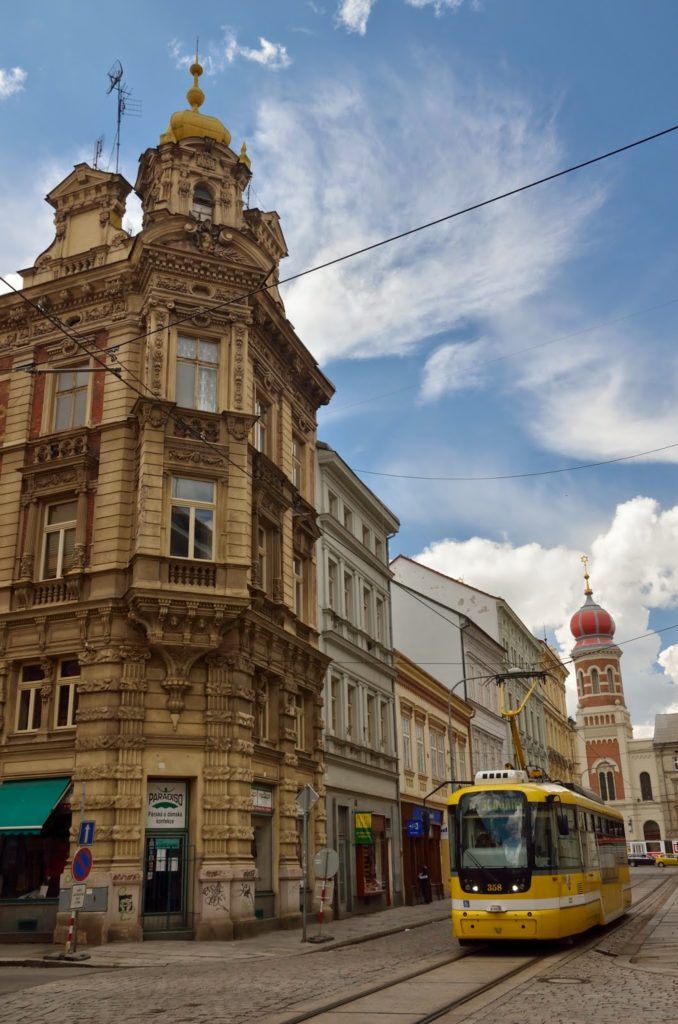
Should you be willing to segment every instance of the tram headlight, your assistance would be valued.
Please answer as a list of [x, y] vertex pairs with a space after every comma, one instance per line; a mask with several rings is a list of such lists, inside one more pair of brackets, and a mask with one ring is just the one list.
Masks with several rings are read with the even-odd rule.
[[513, 884], [512, 886], [512, 890], [513, 892], [517, 892], [520, 891], [520, 886], [516, 884]]
[[477, 893], [479, 890], [479, 886], [477, 885], [473, 885], [472, 887], [472, 891]]

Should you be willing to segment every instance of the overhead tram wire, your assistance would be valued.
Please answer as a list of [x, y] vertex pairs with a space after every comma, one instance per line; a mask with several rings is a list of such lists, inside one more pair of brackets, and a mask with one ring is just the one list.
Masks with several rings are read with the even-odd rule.
[[[193, 311], [173, 319], [172, 324], [176, 325], [188, 321], [198, 312], [214, 312], [242, 302], [255, 295], [269, 291], [281, 285], [295, 281], [309, 275], [403, 239], [532, 189], [636, 148], [678, 131], [678, 124], [674, 125], [588, 159], [504, 192], [383, 239], [311, 267], [270, 284], [263, 284], [234, 298], [211, 305], [196, 306]], [[118, 349], [126, 345], [143, 339], [165, 328], [159, 328], [126, 340], [114, 348]]]
[[[0, 275], [0, 280], [21, 298], [27, 304], [47, 320], [78, 347], [84, 353], [94, 360], [106, 372], [114, 376], [123, 384], [144, 400], [154, 400], [158, 398], [137, 374], [118, 360], [119, 366], [110, 365], [100, 356], [108, 354], [109, 350], [90, 348], [91, 343], [72, 328], [67, 327], [59, 318], [48, 313], [37, 303], [32, 300]], [[181, 416], [177, 416], [172, 410], [168, 410], [168, 417], [196, 440], [204, 444], [212, 450], [216, 450], [235, 468], [252, 480], [252, 475], [247, 470], [231, 459], [224, 445], [209, 441], [204, 434], [185, 421]], [[145, 389], [145, 394], [122, 376], [122, 368]], [[28, 372], [41, 373], [38, 366], [29, 370], [25, 367], [15, 369], [24, 369]]]

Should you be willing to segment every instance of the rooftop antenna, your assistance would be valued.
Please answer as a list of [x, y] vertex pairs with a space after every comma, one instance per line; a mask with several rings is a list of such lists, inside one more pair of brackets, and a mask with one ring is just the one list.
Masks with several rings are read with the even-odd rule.
[[108, 72], [109, 84], [107, 94], [115, 91], [117, 96], [116, 132], [113, 145], [116, 153], [115, 174], [119, 173], [120, 146], [121, 132], [121, 122], [124, 115], [141, 116], [141, 101], [132, 99], [132, 93], [123, 81], [123, 68], [119, 60], [116, 60]]
[[104, 140], [104, 135], [102, 135], [96, 140], [95, 145], [93, 163], [94, 169], [98, 169], [99, 163], [103, 152]]

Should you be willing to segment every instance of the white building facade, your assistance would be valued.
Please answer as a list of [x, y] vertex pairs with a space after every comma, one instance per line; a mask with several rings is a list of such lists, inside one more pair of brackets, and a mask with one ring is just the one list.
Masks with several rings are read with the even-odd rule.
[[339, 916], [382, 909], [402, 902], [402, 888], [398, 765], [395, 723], [395, 675], [391, 626], [390, 572], [388, 562], [388, 541], [400, 526], [397, 517], [363, 484], [334, 449], [319, 441], [317, 452], [317, 497], [321, 535], [317, 548], [320, 648], [332, 660], [325, 676], [326, 805], [328, 846], [337, 850], [339, 861], [334, 907]]

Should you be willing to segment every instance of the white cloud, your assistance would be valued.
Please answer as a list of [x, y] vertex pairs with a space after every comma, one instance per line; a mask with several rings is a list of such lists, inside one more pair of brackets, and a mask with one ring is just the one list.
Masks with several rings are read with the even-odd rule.
[[8, 69], [0, 68], [0, 99], [5, 99], [23, 90], [25, 81], [27, 77], [27, 72], [19, 66]]
[[[622, 641], [649, 632], [650, 611], [678, 609], [678, 505], [662, 511], [656, 501], [648, 497], [637, 497], [618, 506], [612, 520], [591, 543], [591, 576], [595, 599], [610, 611], [617, 622], [616, 639]], [[533, 543], [518, 546], [475, 536], [467, 541], [444, 540], [430, 545], [416, 558], [421, 562], [487, 591], [504, 596], [533, 631], [540, 636], [544, 627], [554, 631], [566, 658], [574, 642], [569, 629], [569, 618], [583, 602], [583, 584], [580, 551], [562, 546], [549, 547]], [[626, 699], [639, 732], [652, 726], [654, 714], [678, 707], [672, 685], [678, 678], [678, 645], [673, 645], [660, 655], [661, 638], [652, 631], [648, 637], [623, 646], [622, 667]], [[577, 697], [570, 687], [572, 707]]]
[[[443, 14], [445, 10], [456, 10], [463, 5], [464, 0], [406, 0], [406, 3], [410, 6], [418, 8], [423, 8], [427, 6], [432, 6], [434, 10], [435, 15], [439, 16]], [[472, 6], [478, 6], [474, 2]]]
[[[285, 46], [279, 43], [272, 42], [263, 36], [259, 37], [259, 47], [255, 48], [241, 45], [235, 32], [230, 27], [223, 27], [224, 39], [217, 44], [208, 42], [205, 53], [200, 54], [200, 61], [207, 75], [212, 75], [223, 71], [229, 65], [240, 59], [255, 63], [272, 71], [284, 70], [291, 66], [292, 60]], [[182, 43], [174, 38], [168, 45], [169, 52], [177, 67], [189, 67], [196, 57], [186, 52]]]
[[[280, 210], [294, 264], [285, 273], [313, 265], [434, 218], [474, 200], [481, 200], [558, 166], [564, 158], [553, 124], [538, 117], [524, 98], [504, 88], [465, 90], [448, 69], [430, 66], [422, 70], [416, 85], [394, 77], [380, 80], [376, 97], [356, 81], [328, 82], [307, 98], [291, 101], [266, 98], [259, 107], [257, 129], [257, 173]], [[284, 293], [291, 320], [314, 354], [322, 360], [401, 354], [414, 349], [427, 337], [453, 329], [472, 316], [487, 321], [542, 293], [575, 252], [582, 228], [602, 200], [601, 191], [567, 181], [557, 191], [544, 189], [441, 225], [291, 284]], [[393, 132], [393, 111], [397, 111], [400, 132]]]
[[445, 344], [436, 349], [428, 358], [424, 368], [420, 396], [422, 400], [435, 400], [448, 393], [480, 387], [484, 380], [483, 368], [488, 349], [487, 343], [483, 338], [472, 342], [461, 342]]
[[347, 31], [365, 35], [370, 14], [376, 0], [341, 0], [337, 11], [336, 18], [338, 23], [347, 29]]

